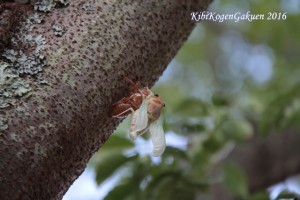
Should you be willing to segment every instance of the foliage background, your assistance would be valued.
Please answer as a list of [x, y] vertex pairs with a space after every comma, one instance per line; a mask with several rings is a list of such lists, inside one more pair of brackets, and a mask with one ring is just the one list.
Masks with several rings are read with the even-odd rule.
[[117, 174], [118, 180], [115, 186], [106, 196], [104, 200], [129, 199], [153, 199], [157, 200], [196, 199], [211, 199], [210, 187], [216, 183], [223, 182], [233, 194], [241, 199], [268, 199], [268, 194], [265, 190], [257, 194], [249, 194], [244, 173], [237, 165], [233, 163], [223, 166], [220, 173], [216, 173], [215, 169], [219, 168], [219, 164], [232, 150], [237, 145], [242, 145], [254, 137], [264, 137], [273, 130], [280, 131], [287, 127], [299, 127], [300, 122], [299, 77], [300, 32], [299, 19], [300, 2], [296, 0], [235, 0], [231, 1], [223, 0], [216, 0], [210, 7], [210, 12], [224, 13], [249, 12], [257, 14], [264, 14], [267, 18], [269, 11], [276, 14], [287, 12], [287, 19], [274, 20], [244, 21], [235, 22], [231, 21], [218, 22], [208, 21], [203, 21], [197, 25], [187, 41], [170, 64], [162, 77], [152, 90], [157, 93], [166, 101], [166, 107], [164, 113], [164, 127], [167, 139], [167, 149], [161, 158], [154, 158], [149, 155], [151, 148], [147, 133], [133, 144], [129, 139], [128, 132], [130, 119], [125, 120], [102, 148], [90, 161], [89, 167], [95, 169], [97, 184], [101, 184]]

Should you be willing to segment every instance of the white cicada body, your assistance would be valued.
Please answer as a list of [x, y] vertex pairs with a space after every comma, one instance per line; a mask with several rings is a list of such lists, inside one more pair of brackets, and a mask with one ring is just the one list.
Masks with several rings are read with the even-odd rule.
[[165, 138], [164, 131], [162, 127], [162, 118], [160, 114], [162, 109], [165, 105], [164, 103], [158, 95], [149, 95], [144, 100], [139, 109], [134, 112], [132, 117], [130, 131], [130, 137], [133, 141], [137, 136], [141, 135], [149, 130], [151, 139], [153, 144], [153, 148], [152, 153], [153, 156], [160, 156], [164, 152], [166, 144], [165, 143]]

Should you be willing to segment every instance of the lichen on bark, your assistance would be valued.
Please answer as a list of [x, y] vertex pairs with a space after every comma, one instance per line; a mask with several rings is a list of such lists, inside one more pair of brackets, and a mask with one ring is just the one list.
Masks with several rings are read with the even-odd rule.
[[[40, 15], [36, 13], [29, 15], [29, 10], [26, 10], [28, 15], [26, 19], [25, 16], [18, 18], [19, 21], [13, 21], [9, 23], [16, 23], [17, 27], [12, 28], [19, 31], [13, 34], [9, 32], [12, 35], [9, 37], [10, 41], [5, 48], [3, 44], [0, 46], [4, 47], [0, 53], [1, 58], [0, 65], [0, 109], [6, 108], [12, 106], [14, 107], [21, 97], [30, 97], [32, 88], [35, 84], [46, 84], [47, 82], [42, 75], [43, 69], [47, 66], [45, 56], [41, 52], [46, 47], [44, 38], [40, 35], [25, 34], [33, 30], [35, 25], [41, 23]], [[18, 14], [15, 10], [17, 10], [18, 6], [11, 4], [6, 4], [5, 8], [10, 9], [11, 15]]]
[[[15, 73], [31, 86], [29, 98], [15, 98], [16, 104], [0, 109], [0, 131], [3, 124], [0, 136], [0, 165], [1, 177], [0, 194], [6, 199], [60, 199], [69, 186], [81, 173], [90, 157], [108, 138], [120, 121], [110, 117], [111, 104], [127, 94], [128, 86], [123, 80], [124, 76], [134, 80], [139, 80], [145, 85], [153, 85], [189, 34], [194, 25], [190, 18], [190, 11], [201, 11], [206, 9], [210, 0], [164, 1], [119, 1], [81, 0], [72, 2], [66, 7], [38, 13], [40, 23], [20, 34], [24, 38], [30, 37], [35, 41], [42, 42], [45, 47], [39, 51], [48, 67], [41, 67], [42, 71], [38, 69], [36, 74], [26, 73], [20, 76], [20, 71]], [[56, 23], [64, 28], [64, 33], [58, 36], [53, 27]], [[37, 74], [42, 74], [48, 84], [40, 84], [36, 78]], [[23, 52], [30, 53], [30, 45], [23, 45]], [[15, 67], [19, 62], [14, 62], [6, 67]], [[33, 45], [33, 52], [37, 50], [37, 45]], [[5, 64], [10, 60], [6, 57]], [[35, 11], [30, 11], [33, 17]]]

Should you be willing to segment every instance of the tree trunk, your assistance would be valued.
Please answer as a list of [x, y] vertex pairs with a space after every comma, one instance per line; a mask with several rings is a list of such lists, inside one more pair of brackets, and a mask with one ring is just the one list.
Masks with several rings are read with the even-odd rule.
[[[276, 133], [270, 134], [265, 138], [256, 138], [246, 144], [238, 146], [224, 162], [233, 162], [240, 166], [245, 172], [247, 177], [249, 193], [253, 193], [262, 191], [273, 185], [282, 181], [292, 176], [300, 173], [300, 159], [299, 155], [300, 149], [300, 135], [298, 129], [289, 129], [284, 131], [284, 133]], [[212, 192], [214, 195], [214, 199], [220, 199], [221, 196], [223, 200], [235, 199], [227, 190], [225, 186], [221, 184], [217, 184], [212, 188]]]
[[[123, 80], [124, 76], [140, 81], [145, 85], [152, 85], [162, 73], [166, 66], [174, 56], [193, 28], [194, 23], [191, 19], [191, 11], [199, 12], [206, 9], [211, 0], [200, 0], [131, 1], [104, 1], [80, 0], [70, 1], [69, 5], [54, 3], [36, 3], [35, 8], [40, 11], [33, 16], [32, 6], [6, 3], [1, 6], [0, 34], [2, 42], [10, 37], [10, 42], [0, 45], [3, 53], [0, 67], [0, 200], [7, 200], [60, 199], [75, 179], [81, 174], [90, 158], [106, 140], [120, 122], [110, 116], [111, 104], [128, 94], [128, 84]], [[20, 12], [25, 15], [28, 23], [19, 23], [21, 19]], [[12, 23], [19, 24], [20, 28], [16, 29]], [[14, 17], [12, 21], [3, 21]], [[56, 9], [57, 5], [64, 8]]]

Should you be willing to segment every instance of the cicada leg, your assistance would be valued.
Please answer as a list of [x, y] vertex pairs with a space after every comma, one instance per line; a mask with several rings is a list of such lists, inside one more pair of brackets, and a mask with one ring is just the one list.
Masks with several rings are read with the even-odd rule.
[[[134, 110], [130, 105], [128, 108], [121, 112], [117, 114], [115, 114], [111, 115], [115, 118], [121, 118], [125, 117], [130, 114], [134, 112]], [[116, 113], [116, 111], [115, 111], [112, 113]]]

